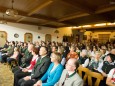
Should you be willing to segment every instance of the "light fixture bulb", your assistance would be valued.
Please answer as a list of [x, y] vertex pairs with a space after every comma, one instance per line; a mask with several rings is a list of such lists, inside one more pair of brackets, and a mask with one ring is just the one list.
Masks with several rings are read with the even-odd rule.
[[17, 10], [11, 9], [7, 9], [6, 11], [6, 15], [14, 17], [16, 17], [18, 14]]

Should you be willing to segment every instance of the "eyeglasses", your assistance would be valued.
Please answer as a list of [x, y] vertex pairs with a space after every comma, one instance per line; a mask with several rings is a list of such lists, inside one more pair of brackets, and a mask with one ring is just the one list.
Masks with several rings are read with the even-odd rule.
[[66, 66], [76, 67], [73, 65], [69, 65], [71, 64], [66, 63]]

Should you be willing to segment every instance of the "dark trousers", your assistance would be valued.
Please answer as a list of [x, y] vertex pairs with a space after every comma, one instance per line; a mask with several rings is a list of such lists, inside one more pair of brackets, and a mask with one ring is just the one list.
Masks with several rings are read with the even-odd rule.
[[15, 73], [17, 71], [22, 70], [18, 67], [20, 66], [15, 66], [17, 67], [12, 68], [12, 72]]
[[11, 62], [14, 61], [16, 62], [16, 59], [12, 58], [7, 58], [7, 62], [11, 65]]
[[23, 78], [19, 80], [18, 85], [19, 86], [32, 86], [38, 81], [34, 80], [29, 80], [25, 81]]
[[18, 70], [14, 73], [14, 86], [18, 86], [18, 83], [19, 79], [20, 79], [31, 74], [30, 72], [22, 72], [22, 70], [20, 69]]
[[7, 58], [10, 56], [7, 55], [3, 55], [1, 59], [2, 59], [2, 63], [6, 63], [7, 62]]

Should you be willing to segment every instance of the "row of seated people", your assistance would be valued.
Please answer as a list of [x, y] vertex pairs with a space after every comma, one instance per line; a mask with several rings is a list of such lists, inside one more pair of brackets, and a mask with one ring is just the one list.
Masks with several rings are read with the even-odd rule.
[[[18, 42], [20, 43], [16, 42], [16, 43], [13, 41], [8, 43], [7, 41], [4, 47], [5, 49], [0, 50], [2, 51], [2, 58], [3, 58], [2, 62], [7, 62], [7, 57], [11, 57], [11, 56], [15, 58], [18, 56], [16, 55], [12, 56], [12, 55], [14, 51], [14, 47], [16, 46], [20, 49], [16, 51], [18, 51], [23, 55], [27, 53], [28, 53], [27, 48], [27, 44], [26, 43]], [[81, 50], [86, 47], [87, 53], [88, 51], [88, 56], [91, 57], [93, 56], [94, 57], [96, 51], [100, 50], [102, 53], [102, 58], [104, 58], [106, 54], [110, 52], [111, 51], [110, 47], [114, 47], [114, 45], [106, 45], [108, 46], [107, 50], [108, 48], [108, 52], [106, 49], [102, 49], [98, 47], [96, 48], [95, 46], [91, 46], [93, 47], [92, 50], [89, 46], [85, 45], [85, 47], [81, 44], [77, 44], [77, 47], [75, 44], [74, 48], [76, 48], [73, 50], [77, 50], [74, 52], [77, 52], [79, 55], [80, 51], [81, 48]], [[69, 44], [68, 46], [66, 42], [65, 44], [64, 44], [61, 46], [61, 50], [59, 49], [58, 49], [60, 53], [61, 52], [63, 54], [64, 52], [64, 56], [62, 57], [66, 57], [67, 54], [68, 54], [69, 50]], [[45, 44], [44, 42], [40, 44], [38, 43], [40, 42], [36, 42], [35, 45], [37, 47], [43, 46], [47, 46], [48, 48], [49, 55], [48, 53], [49, 57], [51, 53], [51, 47], [56, 45], [56, 44], [52, 42], [52, 44]], [[76, 58], [79, 56], [75, 53], [71, 55], [71, 54], [70, 52], [71, 58], [73, 55], [73, 58], [75, 54]], [[57, 45], [57, 49], [58, 48], [60, 48], [60, 47], [58, 47], [58, 43]], [[1, 56], [1, 51], [0, 53], [0, 58]], [[68, 58], [69, 56], [70, 55], [67, 56]], [[55, 51], [55, 46], [54, 49]], [[1, 57], [0, 59], [1, 61]]]
[[[112, 60], [112, 61], [109, 62], [109, 63], [112, 63], [112, 67], [110, 68], [109, 69], [108, 65], [105, 59], [102, 59], [101, 57], [101, 55], [102, 57], [101, 52], [97, 51], [94, 56], [95, 57], [90, 58], [90, 59], [86, 56], [90, 56], [86, 54], [89, 53], [87, 51], [89, 50], [82, 50], [82, 52], [81, 52], [79, 57], [78, 53], [75, 52], [75, 47], [72, 46], [70, 49], [70, 51], [68, 54], [66, 51], [67, 57], [64, 56], [66, 56], [64, 51], [62, 55], [62, 52], [60, 51], [62, 51], [59, 46], [58, 51], [54, 45], [52, 48], [52, 52], [53, 52], [57, 51], [61, 53], [63, 58], [62, 61], [63, 66], [65, 63], [66, 62], [71, 58], [75, 58], [79, 60], [78, 61], [83, 67], [87, 67], [92, 70], [97, 72], [99, 69], [99, 73], [100, 72], [99, 68], [105, 70], [109, 72], [110, 70], [110, 69], [114, 68], [115, 68], [114, 63], [114, 57], [113, 53], [114, 55], [113, 51], [112, 54], [109, 54], [104, 57], [107, 58], [108, 58]], [[31, 52], [31, 53], [30, 53], [26, 55], [26, 52], [24, 56], [28, 58], [29, 56], [32, 57], [32, 55], [30, 54], [32, 54], [31, 50], [31, 48], [30, 50], [28, 45], [28, 50], [27, 51]], [[105, 62], [106, 65], [104, 65], [106, 68], [102, 68], [103, 64], [101, 63], [104, 63], [104, 60], [105, 60]], [[66, 46], [65, 50], [68, 51], [68, 49]], [[26, 63], [26, 66], [29, 66], [29, 61], [27, 65]], [[23, 62], [21, 63], [25, 63], [27, 62]], [[102, 74], [104, 75], [103, 71]], [[107, 75], [105, 72], [106, 76], [107, 76]], [[89, 60], [91, 59], [91, 61]], [[89, 63], [89, 67], [88, 65]], [[24, 67], [23, 65], [22, 67]], [[16, 84], [15, 86], [17, 86]]]
[[[79, 64], [77, 61], [77, 59], [73, 59], [75, 58], [68, 60], [68, 61], [66, 65], [66, 69], [64, 71], [63, 68], [64, 70], [64, 68], [60, 62], [61, 62], [61, 54], [56, 52], [53, 52], [50, 57], [50, 59], [47, 55], [47, 51], [46, 47], [41, 47], [39, 51], [39, 56], [36, 54], [34, 53], [37, 52], [37, 49], [32, 47], [34, 46], [32, 45], [29, 46], [29, 47], [31, 50], [33, 56], [30, 66], [29, 66], [25, 68], [18, 67], [18, 68], [19, 69], [15, 70], [14, 75], [14, 86], [55, 86], [53, 85], [58, 86], [66, 85], [71, 86], [72, 86], [73, 83], [73, 86], [83, 86], [83, 81], [79, 75], [77, 74], [75, 70], [78, 68]], [[70, 80], [66, 80], [66, 74], [69, 73]], [[57, 80], [61, 79], [60, 80], [60, 81]], [[62, 77], [61, 75], [62, 73]], [[33, 64], [34, 63], [36, 64]], [[63, 73], [62, 72], [63, 70]]]

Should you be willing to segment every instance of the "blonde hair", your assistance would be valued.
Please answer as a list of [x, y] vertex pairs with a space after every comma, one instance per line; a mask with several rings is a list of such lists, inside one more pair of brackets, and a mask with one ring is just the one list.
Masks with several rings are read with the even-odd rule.
[[96, 51], [96, 54], [99, 54], [101, 56], [102, 55], [101, 51]]
[[55, 58], [57, 59], [60, 64], [62, 59], [62, 58], [60, 53], [56, 52], [52, 53], [56, 56]]
[[19, 51], [19, 49], [20, 48], [16, 47], [15, 46], [14, 51]]

